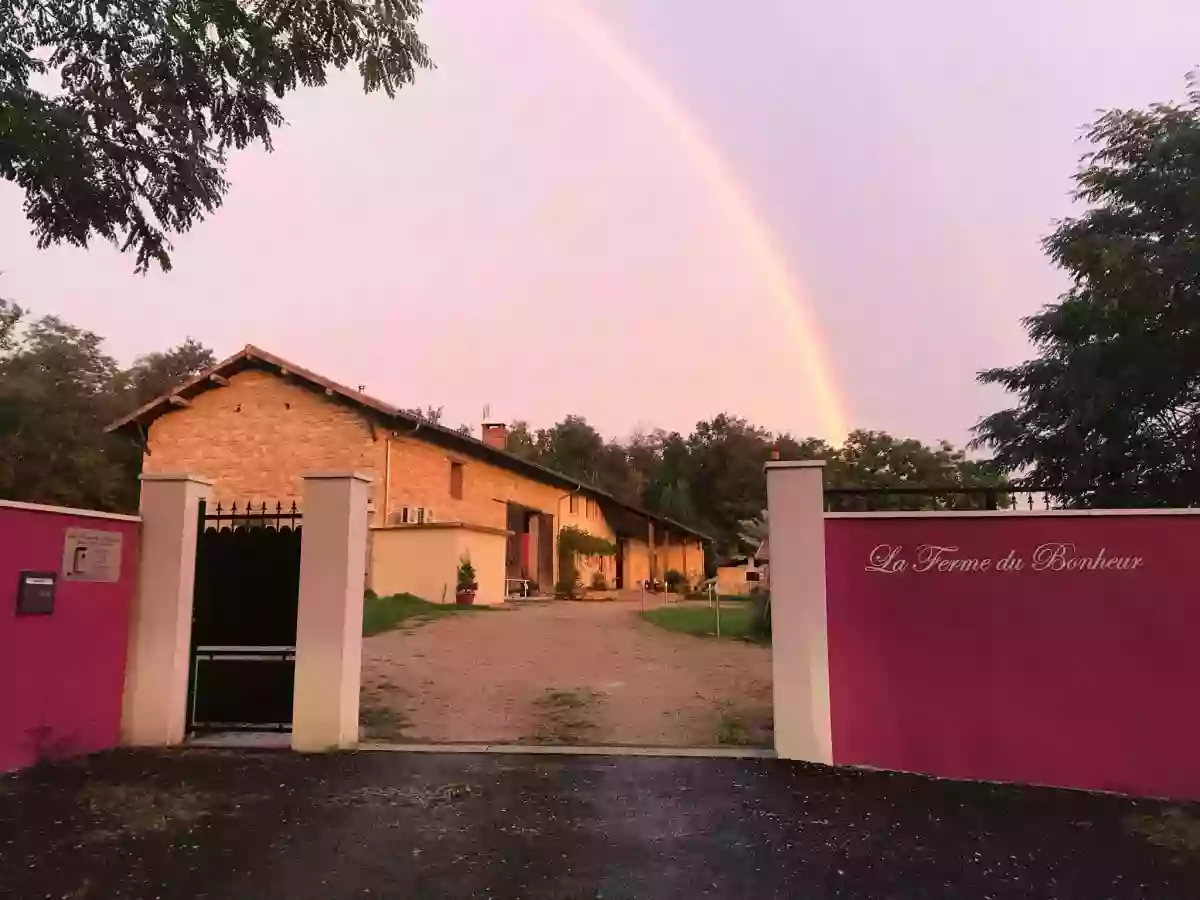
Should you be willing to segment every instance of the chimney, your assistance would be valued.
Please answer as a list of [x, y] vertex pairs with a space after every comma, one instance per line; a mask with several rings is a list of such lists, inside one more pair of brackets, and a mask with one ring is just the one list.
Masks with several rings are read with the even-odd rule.
[[485, 422], [482, 426], [482, 441], [489, 446], [502, 450], [506, 450], [508, 431], [506, 423], [491, 423]]
[[772, 447], [770, 456], [771, 460], [780, 460], [781, 455], [779, 450], [777, 446], [776, 447]]

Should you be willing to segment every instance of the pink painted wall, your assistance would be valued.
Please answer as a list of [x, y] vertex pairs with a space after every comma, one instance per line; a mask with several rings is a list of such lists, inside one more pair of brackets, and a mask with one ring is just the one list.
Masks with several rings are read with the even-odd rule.
[[[1200, 550], [1200, 515], [826, 519], [830, 691], [834, 761], [963, 778], [1046, 784], [1148, 795], [1200, 799], [1200, 583], [1195, 572]], [[1057, 562], [1052, 550], [1047, 567], [1034, 565], [1037, 548], [1062, 543], [1074, 545]], [[1071, 556], [1096, 558], [1103, 551], [1102, 563], [1072, 570], [1064, 561]], [[957, 549], [932, 558], [919, 554], [923, 544]], [[990, 559], [973, 572], [949, 560]], [[1024, 565], [997, 565], [1011, 554]]]
[[[31, 764], [41, 758], [90, 752], [114, 746], [118, 743], [130, 612], [135, 580], [138, 522], [14, 508], [0, 505], [0, 771]], [[66, 528], [72, 527], [119, 532], [122, 536], [122, 555], [119, 581], [112, 583], [65, 581], [61, 575]], [[16, 615], [17, 586], [21, 570], [58, 571], [55, 610], [48, 616]]]

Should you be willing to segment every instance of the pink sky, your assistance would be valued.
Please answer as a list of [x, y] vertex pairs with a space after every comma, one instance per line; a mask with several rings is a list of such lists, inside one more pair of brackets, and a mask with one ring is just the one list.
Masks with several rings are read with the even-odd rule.
[[[826, 433], [799, 350], [741, 234], [671, 129], [539, 0], [432, 3], [420, 27], [439, 66], [393, 100], [363, 96], [350, 74], [289, 98], [274, 155], [249, 150], [232, 158], [227, 206], [176, 243], [174, 272], [140, 277], [112, 247], [35, 249], [14, 186], [0, 182], [0, 294], [102, 333], [122, 361], [194, 336], [224, 355], [249, 342], [397, 404], [444, 406], [448, 422], [477, 424], [486, 403], [495, 417], [545, 424], [576, 412], [614, 436], [640, 426], [682, 429], [724, 410], [797, 435]], [[1064, 279], [1046, 264], [1038, 242], [1067, 211], [1080, 127], [1100, 108], [1180, 98], [1185, 73], [1200, 61], [1200, 5], [1180, 0], [1071, 0], [965, 4], [941, 0], [873, 6], [754, 3], [755, 15], [731, 16], [727, 2], [592, 1], [606, 28], [696, 121], [751, 199], [809, 305], [851, 425], [957, 441], [1004, 397], [972, 383], [978, 368], [1016, 361], [1028, 352], [1017, 320], [1056, 298]]]

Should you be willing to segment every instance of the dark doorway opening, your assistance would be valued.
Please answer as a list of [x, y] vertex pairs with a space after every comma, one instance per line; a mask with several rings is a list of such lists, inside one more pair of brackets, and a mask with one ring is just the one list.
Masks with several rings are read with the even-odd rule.
[[506, 523], [508, 531], [506, 559], [506, 593], [511, 596], [549, 595], [553, 593], [554, 567], [554, 517], [537, 509], [509, 502], [506, 512]]
[[223, 511], [219, 504], [212, 513], [202, 501], [199, 514], [193, 611], [187, 724], [189, 732], [249, 730], [291, 731], [301, 540], [301, 517], [293, 502], [287, 510], [278, 502], [272, 512], [266, 505]]

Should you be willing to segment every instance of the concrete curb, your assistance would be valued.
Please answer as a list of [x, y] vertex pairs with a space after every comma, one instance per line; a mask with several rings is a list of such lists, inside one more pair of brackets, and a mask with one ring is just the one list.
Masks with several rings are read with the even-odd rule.
[[361, 751], [412, 753], [455, 753], [573, 756], [697, 758], [776, 759], [774, 749], [738, 747], [686, 748], [621, 746], [534, 745], [481, 743], [412, 744], [363, 743], [357, 747]]

